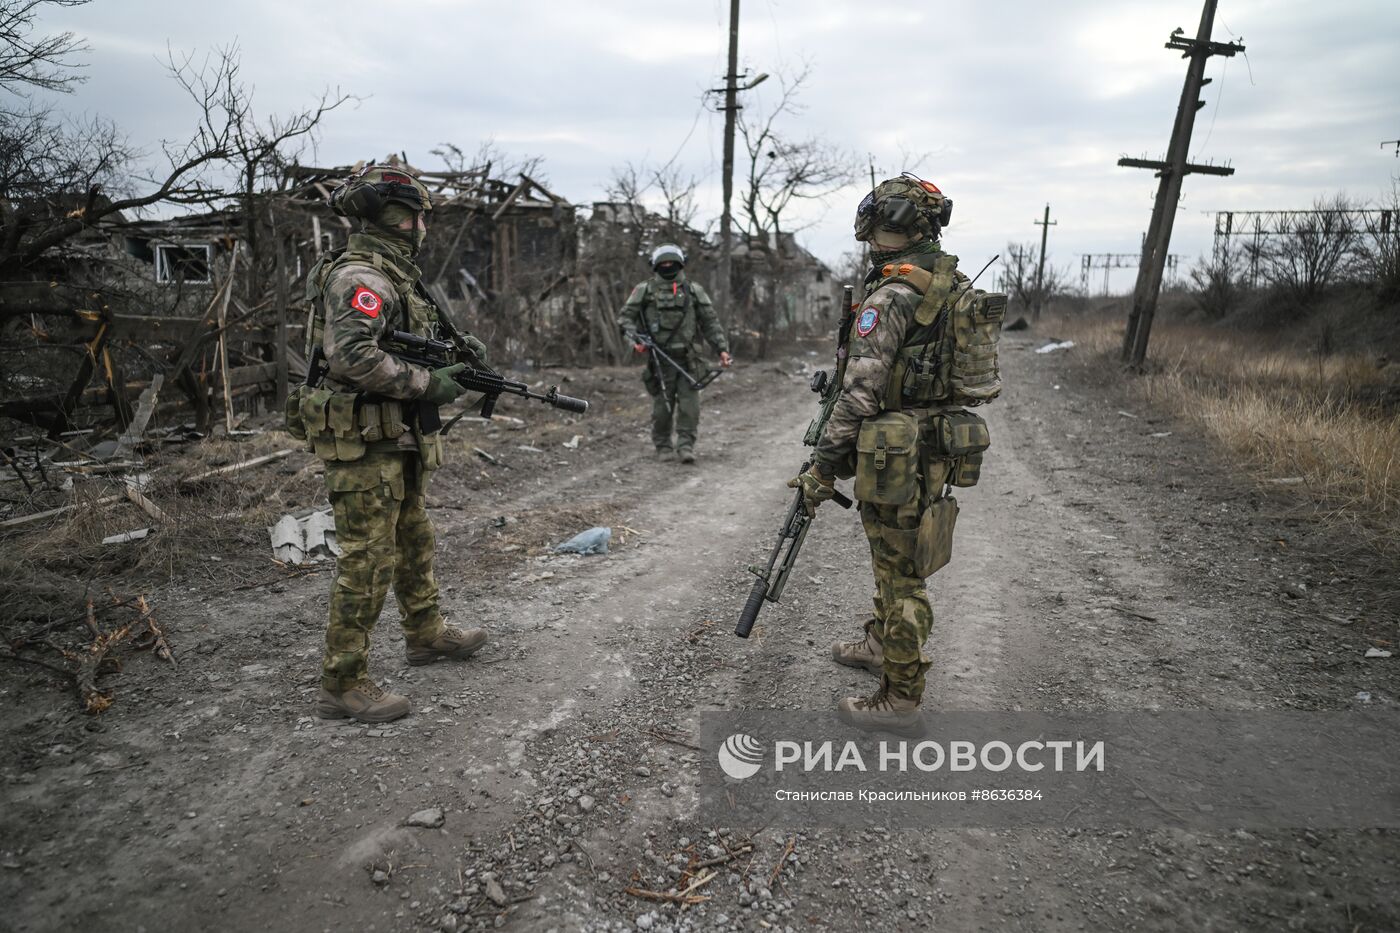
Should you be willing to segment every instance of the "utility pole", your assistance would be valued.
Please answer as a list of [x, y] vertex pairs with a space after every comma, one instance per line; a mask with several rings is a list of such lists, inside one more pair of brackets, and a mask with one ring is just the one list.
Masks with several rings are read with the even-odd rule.
[[1048, 202], [1045, 208], [1043, 220], [1033, 221], [1037, 225], [1042, 225], [1042, 237], [1036, 283], [1035, 303], [1033, 307], [1032, 322], [1039, 321], [1044, 297], [1044, 268], [1049, 225], [1057, 225], [1058, 221], [1050, 221], [1050, 206]]
[[1122, 351], [1122, 360], [1135, 368], [1143, 364], [1164, 272], [1170, 240], [1184, 177], [1192, 173], [1228, 176], [1234, 173], [1233, 167], [1190, 164], [1187, 160], [1196, 112], [1206, 103], [1199, 99], [1201, 88], [1212, 80], [1204, 77], [1205, 64], [1212, 55], [1232, 56], [1244, 50], [1242, 43], [1213, 43], [1211, 36], [1217, 0], [1205, 0], [1197, 35], [1194, 40], [1186, 38], [1180, 28], [1173, 32], [1165, 47], [1182, 52], [1190, 60], [1165, 161], [1123, 158], [1118, 160], [1118, 166], [1155, 169], [1160, 180], [1145, 241]]
[[1400, 140], [1393, 140], [1391, 141], [1386, 141], [1381, 143], [1381, 150], [1388, 146], [1395, 148], [1395, 157], [1400, 158]]
[[730, 0], [727, 71], [725, 76], [724, 103], [725, 120], [723, 140], [722, 185], [722, 210], [720, 226], [720, 253], [718, 279], [719, 308], [724, 315], [733, 315], [728, 306], [731, 290], [732, 225], [731, 203], [733, 188], [733, 175], [735, 132], [737, 113], [738, 39], [740, 0]]

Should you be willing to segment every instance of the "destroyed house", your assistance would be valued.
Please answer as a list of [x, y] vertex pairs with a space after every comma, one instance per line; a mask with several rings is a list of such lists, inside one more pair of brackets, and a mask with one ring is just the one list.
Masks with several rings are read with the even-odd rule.
[[[109, 406], [124, 429], [136, 394], [149, 387], [156, 372], [169, 377], [161, 405], [190, 405], [199, 431], [209, 430], [220, 407], [230, 427], [240, 411], [263, 409], [305, 373], [305, 274], [325, 252], [343, 247], [356, 225], [330, 210], [329, 194], [359, 166], [325, 168], [291, 165], [272, 188], [218, 210], [164, 218], [133, 220], [118, 216], [97, 224], [46, 258], [43, 278], [8, 291], [7, 316], [32, 318], [32, 334], [16, 342], [15, 359], [37, 370], [0, 385], [0, 415], [58, 434], [101, 412], [80, 416], [80, 409]], [[419, 261], [425, 287], [457, 323], [491, 338], [499, 320], [510, 325], [498, 336], [505, 341], [521, 321], [536, 330], [563, 316], [572, 298], [566, 284], [575, 263], [574, 207], [523, 173], [508, 181], [490, 177], [489, 167], [463, 172], [419, 172], [407, 166], [433, 191], [432, 230]]]

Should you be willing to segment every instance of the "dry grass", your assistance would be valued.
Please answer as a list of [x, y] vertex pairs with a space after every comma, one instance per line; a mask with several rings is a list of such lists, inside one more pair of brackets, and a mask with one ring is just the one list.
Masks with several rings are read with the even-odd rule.
[[[1259, 339], [1203, 327], [1165, 323], [1153, 328], [1152, 370], [1140, 380], [1140, 390], [1152, 404], [1191, 422], [1216, 441], [1261, 482], [1276, 489], [1298, 487], [1329, 518], [1349, 523], [1367, 542], [1386, 552], [1400, 551], [1400, 415], [1369, 400], [1378, 386], [1395, 383], [1396, 374], [1378, 369], [1375, 360], [1357, 354], [1315, 355], [1261, 345]], [[1123, 331], [1122, 320], [1081, 318], [1057, 322], [1056, 330], [1090, 352], [1099, 366], [1116, 362]]]
[[[284, 512], [326, 499], [311, 456], [302, 454], [182, 489], [181, 478], [297, 445], [280, 430], [233, 440], [217, 438], [166, 448], [148, 460], [149, 481], [144, 494], [163, 511], [168, 521], [158, 523], [128, 500], [100, 505], [98, 501], [121, 491], [119, 479], [76, 479], [72, 492], [36, 506], [76, 503], [77, 507], [62, 515], [11, 531], [4, 538], [11, 565], [20, 577], [55, 573], [73, 580], [72, 593], [80, 594], [92, 583], [106, 584], [121, 575], [127, 588], [172, 579], [193, 563], [207, 562], [212, 554], [227, 566], [265, 562], [270, 555], [265, 529]], [[151, 535], [140, 541], [117, 545], [102, 545], [104, 537], [151, 526]], [[0, 591], [24, 589], [20, 580], [12, 579]]]

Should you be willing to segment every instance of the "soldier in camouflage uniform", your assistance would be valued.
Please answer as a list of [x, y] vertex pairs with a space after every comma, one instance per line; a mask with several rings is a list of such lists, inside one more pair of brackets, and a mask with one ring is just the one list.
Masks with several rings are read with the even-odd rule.
[[[704, 366], [696, 345], [701, 335], [719, 355], [720, 365], [727, 368], [731, 362], [726, 336], [707, 293], [698, 283], [688, 281], [683, 272], [685, 257], [679, 246], [668, 244], [656, 248], [650, 260], [656, 276], [635, 286], [620, 316], [619, 327], [628, 338], [640, 332], [649, 334], [659, 347], [692, 374], [703, 372]], [[700, 394], [675, 369], [659, 359], [651, 359], [642, 378], [652, 400], [652, 438], [658, 459], [669, 460], [678, 456], [682, 463], [692, 463], [700, 410]], [[634, 345], [639, 352], [649, 352], [640, 344]], [[674, 451], [672, 443], [673, 420], [675, 432]]]
[[324, 718], [352, 718], [368, 722], [390, 721], [409, 713], [408, 698], [383, 691], [368, 676], [369, 641], [391, 583], [401, 612], [409, 664], [470, 657], [488, 638], [482, 629], [464, 630], [444, 624], [433, 569], [434, 533], [424, 506], [428, 477], [443, 461], [440, 436], [421, 432], [411, 411], [416, 400], [442, 406], [465, 391], [451, 378], [464, 364], [430, 370], [395, 359], [379, 346], [392, 329], [457, 341], [484, 356], [485, 348], [475, 338], [457, 333], [417, 285], [420, 272], [414, 261], [426, 233], [426, 217], [431, 208], [430, 193], [414, 176], [395, 168], [371, 165], [334, 192], [332, 204], [338, 213], [361, 221], [345, 250], [323, 258], [308, 274], [308, 297], [313, 307], [308, 326], [308, 349], [320, 345], [329, 373], [319, 388], [299, 387], [288, 406], [288, 429], [304, 437], [323, 460], [340, 553], [332, 591], [317, 714]]
[[[951, 203], [934, 185], [907, 175], [880, 183], [862, 203], [856, 217], [856, 239], [870, 244], [872, 264], [853, 330], [843, 390], [816, 449], [813, 466], [788, 484], [802, 489], [809, 511], [832, 496], [834, 479], [855, 474], [858, 435], [864, 422], [887, 411], [917, 411], [923, 419], [950, 400], [942, 387], [910, 398], [907, 360], [919, 355], [923, 347], [940, 347], [947, 324], [914, 319], [926, 294], [945, 295], [944, 308], [968, 287], [967, 277], [956, 270], [956, 258], [941, 252], [938, 235], [951, 216]], [[838, 704], [842, 719], [865, 728], [916, 730], [929, 660], [923, 649], [933, 624], [933, 614], [915, 558], [921, 518], [943, 493], [955, 465], [921, 446], [917, 497], [903, 506], [860, 502], [862, 524], [870, 544], [875, 582], [874, 615], [866, 621], [861, 639], [832, 645], [835, 662], [868, 669], [882, 678], [878, 689], [869, 697], [847, 697]]]

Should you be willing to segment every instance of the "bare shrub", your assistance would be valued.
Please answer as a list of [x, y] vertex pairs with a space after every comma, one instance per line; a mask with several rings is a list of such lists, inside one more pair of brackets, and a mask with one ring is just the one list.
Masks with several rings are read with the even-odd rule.
[[1311, 305], [1345, 271], [1357, 242], [1358, 228], [1351, 215], [1356, 206], [1344, 194], [1316, 198], [1310, 211], [1301, 213], [1291, 231], [1267, 237], [1246, 246], [1249, 255], [1257, 262], [1263, 281], [1285, 293], [1301, 306]]
[[1210, 320], [1220, 320], [1237, 309], [1243, 296], [1243, 290], [1239, 275], [1239, 258], [1237, 252], [1226, 250], [1215, 255], [1208, 261], [1202, 258], [1189, 274], [1194, 290], [1193, 295], [1194, 303]]
[[1360, 237], [1357, 249], [1357, 270], [1362, 279], [1372, 286], [1383, 301], [1391, 302], [1400, 301], [1400, 178], [1392, 178], [1390, 190], [1381, 197], [1376, 208], [1383, 212], [1380, 216], [1367, 215], [1364, 222], [1364, 236]]

